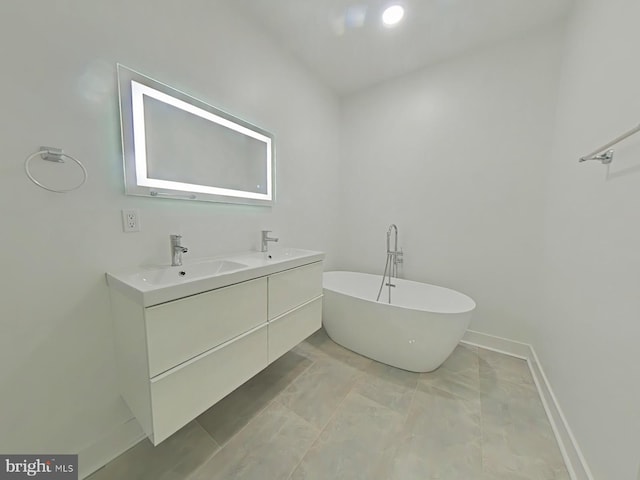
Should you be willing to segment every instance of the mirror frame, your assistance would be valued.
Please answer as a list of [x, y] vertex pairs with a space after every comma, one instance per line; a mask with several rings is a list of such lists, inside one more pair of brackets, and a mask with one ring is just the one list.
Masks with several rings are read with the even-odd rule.
[[[274, 136], [267, 131], [182, 92], [122, 65], [117, 63], [117, 67], [125, 188], [125, 193], [129, 195], [202, 201], [269, 206], [275, 202], [275, 145]], [[265, 144], [266, 193], [237, 190], [216, 186], [149, 178], [147, 164], [143, 99], [145, 95], [221, 126], [250, 137]]]

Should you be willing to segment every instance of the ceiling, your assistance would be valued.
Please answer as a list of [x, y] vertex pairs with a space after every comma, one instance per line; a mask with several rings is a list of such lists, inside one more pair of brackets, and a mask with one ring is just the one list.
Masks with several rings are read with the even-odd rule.
[[[293, 54], [338, 94], [346, 94], [480, 47], [507, 40], [538, 29], [566, 17], [574, 0], [321, 0], [232, 0], [232, 4], [256, 23], [260, 24], [281, 46]], [[391, 28], [383, 26], [380, 18], [383, 9], [390, 4], [402, 4], [405, 8], [405, 17], [399, 25]]]

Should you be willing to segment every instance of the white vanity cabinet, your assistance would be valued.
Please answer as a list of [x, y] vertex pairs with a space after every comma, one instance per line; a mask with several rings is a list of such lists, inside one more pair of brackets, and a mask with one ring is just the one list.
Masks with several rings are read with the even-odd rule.
[[163, 303], [145, 306], [121, 288], [110, 288], [121, 394], [147, 435], [155, 446], [199, 415], [321, 327], [322, 260], [307, 264], [271, 273]]
[[322, 261], [272, 275], [268, 279], [269, 330], [268, 341], [269, 363], [274, 361], [306, 338], [321, 327], [322, 291]]

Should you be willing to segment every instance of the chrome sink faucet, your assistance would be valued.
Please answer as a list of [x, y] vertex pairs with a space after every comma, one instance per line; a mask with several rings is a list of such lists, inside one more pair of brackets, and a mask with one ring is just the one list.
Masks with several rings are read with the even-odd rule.
[[181, 245], [181, 241], [182, 237], [181, 235], [170, 235], [171, 247], [171, 255], [172, 261], [171, 266], [182, 266], [182, 254], [188, 252], [187, 248]]
[[268, 234], [272, 232], [268, 230], [264, 230], [262, 231], [261, 242], [261, 252], [267, 252], [268, 250], [268, 242], [278, 242], [279, 238], [269, 237]]

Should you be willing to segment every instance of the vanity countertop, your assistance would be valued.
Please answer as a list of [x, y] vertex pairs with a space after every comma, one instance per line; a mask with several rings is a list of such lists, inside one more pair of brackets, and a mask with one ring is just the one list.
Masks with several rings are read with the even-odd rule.
[[246, 281], [323, 260], [326, 255], [322, 252], [291, 248], [276, 248], [268, 252], [257, 252], [253, 251], [192, 260], [180, 266], [154, 266], [138, 268], [116, 273], [105, 273], [109, 287], [119, 291], [144, 307], [148, 307], [211, 290]]

